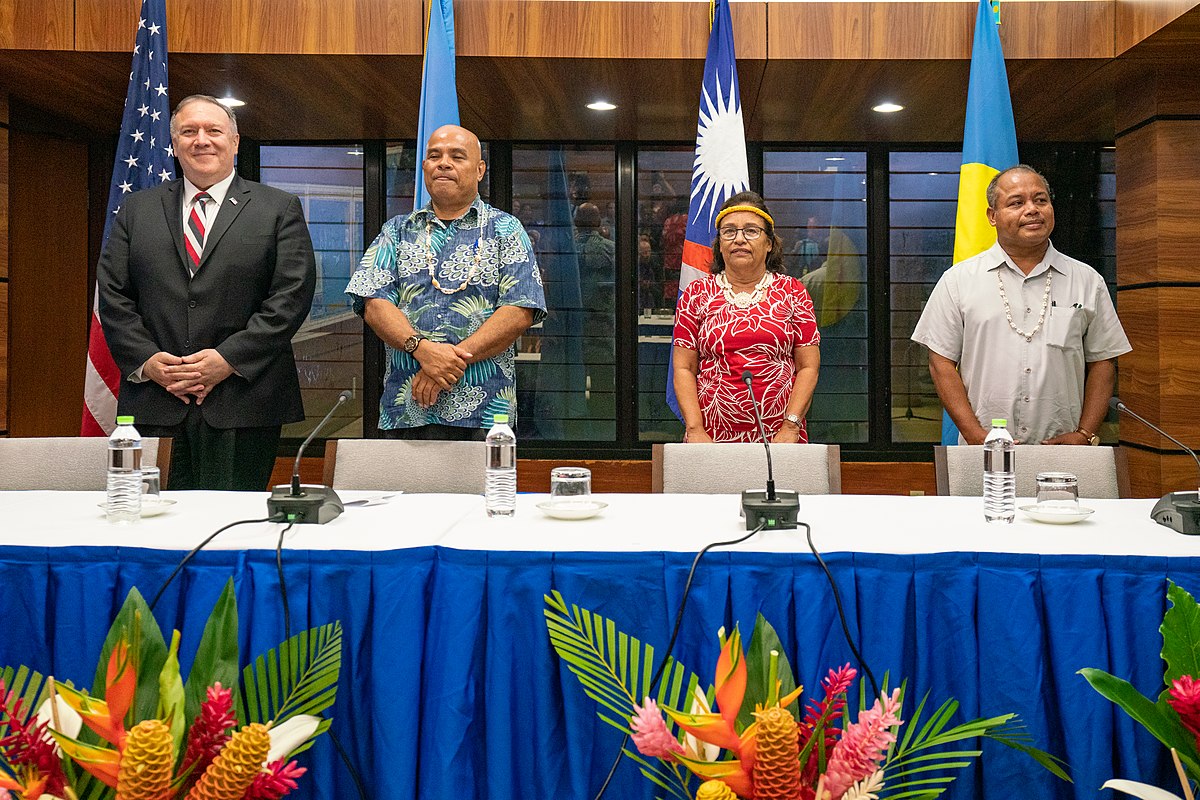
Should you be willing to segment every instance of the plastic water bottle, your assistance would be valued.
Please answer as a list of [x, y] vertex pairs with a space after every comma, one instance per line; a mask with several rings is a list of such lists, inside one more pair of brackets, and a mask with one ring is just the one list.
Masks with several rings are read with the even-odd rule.
[[1015, 443], [1008, 431], [1006, 419], [992, 419], [992, 429], [984, 441], [984, 460], [983, 491], [985, 520], [990, 523], [1012, 523], [1015, 516], [1016, 488], [1015, 465]]
[[108, 521], [122, 523], [136, 521], [141, 517], [142, 487], [141, 465], [142, 451], [141, 437], [134, 425], [134, 416], [118, 416], [116, 428], [109, 439], [108, 456], [106, 513]]
[[514, 432], [508, 423], [508, 414], [496, 414], [493, 419], [494, 423], [486, 438], [486, 487], [485, 500], [486, 510], [489, 517], [511, 517], [515, 514], [516, 492], [516, 441]]

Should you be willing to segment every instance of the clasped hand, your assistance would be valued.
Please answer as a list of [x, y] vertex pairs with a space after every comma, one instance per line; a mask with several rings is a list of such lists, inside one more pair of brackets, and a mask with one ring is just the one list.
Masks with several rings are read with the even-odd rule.
[[231, 375], [235, 371], [217, 350], [209, 348], [182, 357], [164, 352], [157, 353], [145, 362], [143, 375], [164, 387], [167, 391], [187, 404], [194, 400], [199, 406], [216, 385]]
[[436, 402], [441, 391], [447, 391], [453, 388], [462, 377], [473, 354], [454, 344], [433, 342], [422, 340], [413, 355], [421, 365], [421, 369], [414, 377], [412, 383], [412, 397], [422, 407], [428, 408]]

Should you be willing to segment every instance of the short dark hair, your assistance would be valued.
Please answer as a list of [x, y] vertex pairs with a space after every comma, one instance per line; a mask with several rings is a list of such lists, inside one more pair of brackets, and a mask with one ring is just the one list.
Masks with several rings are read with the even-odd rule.
[[1001, 171], [991, 179], [986, 188], [986, 199], [989, 208], [995, 209], [999, 193], [998, 184], [999, 180], [1011, 172], [1020, 171], [1030, 173], [1040, 179], [1045, 187], [1047, 193], [1053, 202], [1053, 193], [1046, 177], [1030, 165], [1019, 164]]
[[225, 112], [230, 121], [231, 133], [237, 134], [237, 123], [236, 116], [233, 110], [214, 96], [203, 94], [193, 94], [181, 100], [175, 108], [170, 117], [170, 132], [173, 137], [176, 133], [176, 118], [183, 108], [195, 102], [207, 102], [217, 106]]
[[[772, 246], [766, 257], [766, 270], [776, 273], [784, 271], [783, 254], [783, 242], [775, 233], [774, 224], [763, 217], [762, 221], [766, 236], [768, 236]], [[722, 205], [718, 212], [730, 207], [742, 205], [751, 206], [758, 209], [771, 216], [770, 212], [761, 196], [751, 190], [734, 194]], [[715, 275], [724, 271], [725, 266], [720, 247], [720, 238], [717, 234], [712, 243], [713, 258], [710, 271]]]

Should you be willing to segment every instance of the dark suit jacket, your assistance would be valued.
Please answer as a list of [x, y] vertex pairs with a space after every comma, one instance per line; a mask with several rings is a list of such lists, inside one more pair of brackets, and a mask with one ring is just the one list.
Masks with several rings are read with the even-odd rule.
[[117, 215], [97, 268], [100, 316], [108, 345], [122, 377], [117, 413], [134, 415], [138, 424], [171, 425], [182, 423], [188, 407], [153, 381], [136, 383], [127, 379], [159, 350], [181, 356], [214, 347], [237, 372], [215, 386], [200, 408], [207, 423], [216, 428], [268, 426], [298, 421], [304, 416], [291, 339], [309, 313], [315, 286], [315, 260], [311, 240], [297, 196], [235, 176], [223, 204], [211, 224], [199, 270], [190, 278], [182, 228], [183, 181], [178, 180], [129, 195]]

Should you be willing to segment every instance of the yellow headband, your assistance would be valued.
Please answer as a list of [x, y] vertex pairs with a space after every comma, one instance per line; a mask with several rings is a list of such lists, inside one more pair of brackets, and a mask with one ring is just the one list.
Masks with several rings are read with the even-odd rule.
[[760, 216], [773, 226], [774, 222], [773, 218], [767, 213], [761, 209], [750, 205], [736, 205], [724, 209], [718, 213], [715, 221], [714, 226], [718, 226], [723, 218], [730, 213], [739, 212], [751, 212]]

